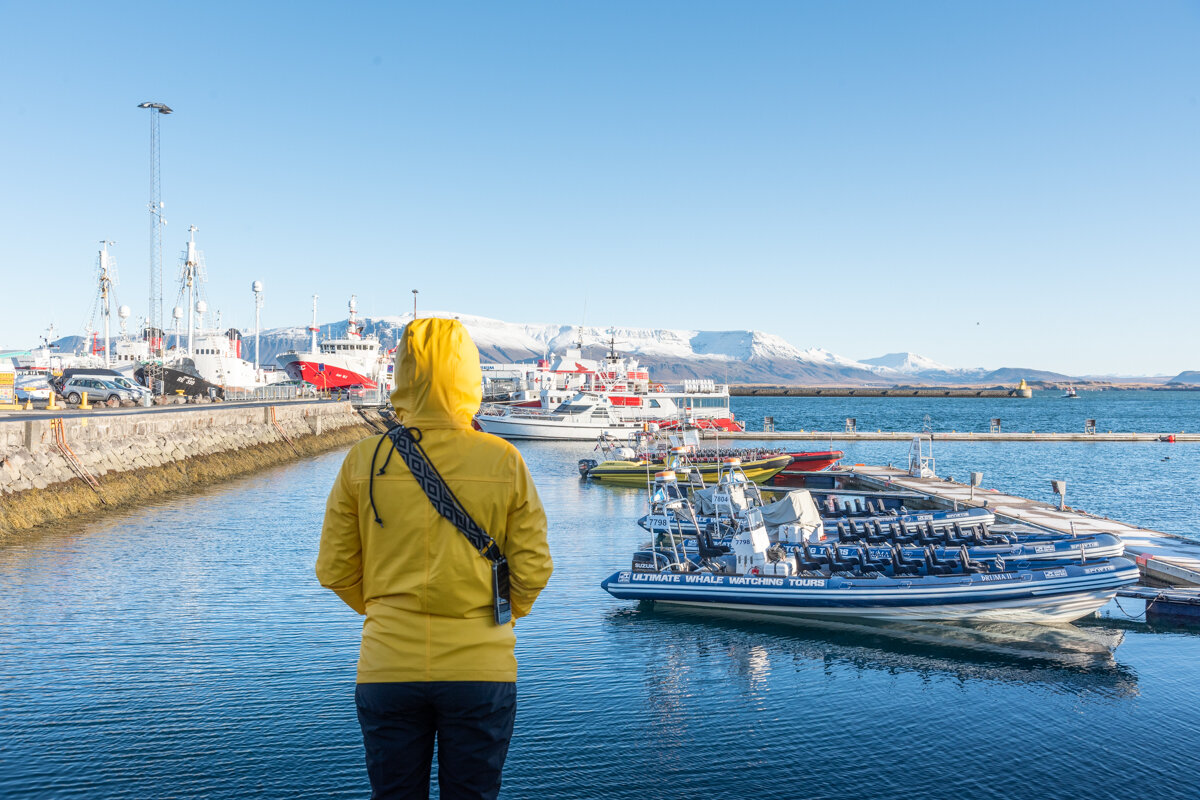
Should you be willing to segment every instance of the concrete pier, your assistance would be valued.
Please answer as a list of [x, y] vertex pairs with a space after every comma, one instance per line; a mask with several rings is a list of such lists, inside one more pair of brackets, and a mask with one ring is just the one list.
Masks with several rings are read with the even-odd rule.
[[707, 439], [773, 441], [840, 441], [844, 442], [863, 441], [909, 441], [918, 436], [940, 441], [1021, 442], [1153, 442], [1166, 441], [1172, 435], [1175, 442], [1200, 442], [1200, 433], [1156, 433], [1104, 432], [1089, 433], [1079, 432], [973, 432], [969, 431], [933, 432], [862, 431], [840, 431], [748, 431], [737, 433], [704, 431], [700, 431], [701, 436]]
[[380, 428], [347, 402], [316, 401], [306, 402], [180, 406], [145, 409], [117, 409], [101, 414], [11, 416], [0, 420], [0, 535], [110, 507], [127, 506], [154, 500], [166, 493], [216, 482], [359, 440]]

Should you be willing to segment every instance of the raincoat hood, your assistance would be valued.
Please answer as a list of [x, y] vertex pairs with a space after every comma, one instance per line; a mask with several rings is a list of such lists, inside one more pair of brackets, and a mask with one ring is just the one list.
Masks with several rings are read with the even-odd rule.
[[482, 398], [482, 376], [478, 349], [459, 320], [421, 317], [406, 326], [397, 349], [394, 373], [395, 387], [389, 398], [400, 421], [406, 426], [427, 429], [449, 428], [470, 429], [472, 419], [479, 409]]

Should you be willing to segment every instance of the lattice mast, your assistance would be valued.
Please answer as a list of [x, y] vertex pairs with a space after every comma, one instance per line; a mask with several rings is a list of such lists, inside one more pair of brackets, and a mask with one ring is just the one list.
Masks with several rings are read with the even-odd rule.
[[151, 219], [149, 308], [147, 336], [151, 351], [151, 359], [162, 356], [163, 335], [162, 286], [162, 228], [166, 223], [162, 216], [163, 204], [161, 200], [159, 117], [171, 113], [173, 109], [161, 103], [143, 102], [137, 107], [150, 110], [151, 134], [151, 198], [149, 204]]

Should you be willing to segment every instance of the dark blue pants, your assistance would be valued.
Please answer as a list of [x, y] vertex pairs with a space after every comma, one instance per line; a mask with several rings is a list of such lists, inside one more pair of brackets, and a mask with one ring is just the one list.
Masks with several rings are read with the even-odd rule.
[[357, 684], [356, 703], [365, 744], [367, 769], [372, 788], [372, 800], [428, 799], [435, 736], [437, 741], [440, 797], [444, 800], [495, 800], [501, 787], [501, 774], [513, 728], [516, 710], [516, 683], [480, 682], [399, 682]]

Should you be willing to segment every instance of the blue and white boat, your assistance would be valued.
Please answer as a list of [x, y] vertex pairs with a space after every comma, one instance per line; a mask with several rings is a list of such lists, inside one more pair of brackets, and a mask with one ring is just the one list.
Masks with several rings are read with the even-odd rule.
[[1112, 599], [1118, 589], [1136, 582], [1140, 576], [1135, 562], [1121, 558], [1027, 562], [1002, 559], [973, 560], [965, 545], [954, 558], [937, 558], [928, 547], [920, 561], [906, 557], [903, 548], [858, 548], [854, 556], [839, 547], [824, 548], [823, 558], [809, 545], [786, 547], [771, 544], [758, 509], [747, 512], [747, 525], [734, 536], [729, 547], [721, 547], [701, 536], [694, 555], [673, 539], [665, 546], [635, 552], [630, 570], [615, 572], [601, 584], [614, 597], [758, 614], [937, 620], [994, 620], [1016, 622], [1063, 623], [1088, 615]]
[[[952, 540], [924, 545], [908, 545], [900, 544], [870, 545], [860, 542], [847, 543], [835, 540], [823, 541], [815, 544], [772, 537], [770, 542], [787, 546], [796, 545], [809, 548], [813, 557], [820, 559], [830, 558], [839, 562], [878, 562], [890, 560], [893, 550], [898, 550], [902, 559], [909, 561], [926, 559], [927, 554], [937, 561], [959, 558], [964, 546], [971, 561], [1001, 560], [1017, 563], [1024, 562], [1084, 559], [1088, 560], [1118, 557], [1124, 554], [1124, 544], [1118, 536], [1106, 533], [1073, 537], [1049, 534], [1023, 536], [1013, 543], [983, 544], [963, 541], [956, 543]], [[679, 545], [688, 555], [699, 551], [697, 537], [679, 539]], [[732, 547], [732, 538], [713, 538], [714, 546]], [[822, 552], [831, 548], [838, 548], [834, 553]]]

